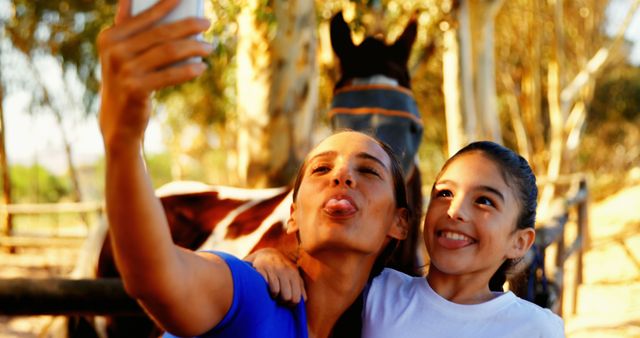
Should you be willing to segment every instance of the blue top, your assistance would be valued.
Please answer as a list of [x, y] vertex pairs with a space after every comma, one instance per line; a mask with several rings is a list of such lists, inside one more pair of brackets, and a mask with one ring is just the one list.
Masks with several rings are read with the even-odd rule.
[[[231, 307], [221, 322], [209, 331], [198, 337], [207, 338], [234, 338], [239, 337], [254, 338], [263, 337], [304, 338], [308, 337], [306, 314], [304, 300], [294, 307], [280, 304], [272, 298], [268, 290], [268, 285], [262, 276], [254, 269], [250, 263], [241, 260], [231, 255], [221, 252], [211, 252], [222, 258], [230, 268], [232, 274], [234, 293]], [[164, 338], [176, 337], [166, 332]]]

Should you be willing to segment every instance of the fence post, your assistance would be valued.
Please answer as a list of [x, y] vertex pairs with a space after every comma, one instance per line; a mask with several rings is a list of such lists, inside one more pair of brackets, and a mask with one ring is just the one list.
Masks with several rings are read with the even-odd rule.
[[584, 198], [578, 203], [577, 218], [577, 223], [578, 227], [576, 240], [579, 244], [579, 250], [577, 259], [576, 272], [574, 278], [574, 287], [573, 294], [572, 315], [577, 314], [578, 298], [578, 290], [583, 281], [583, 258], [584, 252], [588, 245], [588, 192], [586, 179], [582, 178], [579, 185], [579, 190]]

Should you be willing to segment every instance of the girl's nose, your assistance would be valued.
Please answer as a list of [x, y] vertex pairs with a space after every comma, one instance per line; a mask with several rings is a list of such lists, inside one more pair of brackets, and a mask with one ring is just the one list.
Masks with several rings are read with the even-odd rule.
[[463, 222], [468, 221], [468, 211], [466, 206], [464, 196], [455, 196], [451, 201], [447, 212], [450, 218]]

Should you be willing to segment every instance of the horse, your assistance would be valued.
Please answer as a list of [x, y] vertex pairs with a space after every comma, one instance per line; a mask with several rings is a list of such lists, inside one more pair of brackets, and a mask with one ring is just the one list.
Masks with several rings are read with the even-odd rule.
[[[416, 154], [422, 135], [422, 125], [415, 101], [412, 96], [407, 61], [417, 33], [417, 21], [412, 18], [399, 38], [391, 46], [374, 37], [369, 37], [356, 46], [350, 36], [351, 32], [340, 12], [332, 18], [330, 28], [332, 46], [340, 62], [342, 74], [334, 89], [334, 100], [329, 115], [333, 130], [348, 128], [369, 133], [391, 146], [398, 156], [408, 177], [407, 183], [411, 206], [421, 214], [422, 208], [421, 179], [416, 164]], [[170, 226], [172, 236], [177, 245], [194, 250], [217, 250], [229, 252], [241, 258], [261, 248], [274, 247], [292, 255], [296, 251], [297, 241], [295, 235], [286, 235], [286, 226], [292, 197], [291, 186], [268, 189], [246, 189], [209, 185], [199, 182], [172, 182], [155, 191], [160, 199]], [[69, 328], [70, 336], [155, 337], [161, 332], [150, 320], [142, 317], [112, 317], [102, 322], [101, 334], [90, 333], [79, 320], [69, 321], [75, 328]], [[408, 239], [400, 244], [390, 262], [389, 266], [416, 276], [419, 258], [417, 244], [420, 240], [420, 216], [416, 215], [410, 221]], [[111, 249], [109, 235], [104, 221], [94, 237], [103, 244], [98, 255], [93, 254], [93, 259], [84, 259], [89, 263], [97, 261], [95, 277], [119, 277]]]

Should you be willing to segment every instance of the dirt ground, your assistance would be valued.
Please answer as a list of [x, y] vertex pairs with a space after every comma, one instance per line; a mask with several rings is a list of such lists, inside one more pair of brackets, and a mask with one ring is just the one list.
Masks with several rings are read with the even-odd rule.
[[[591, 240], [584, 256], [584, 280], [577, 292], [577, 304], [574, 315], [572, 310], [573, 300], [570, 292], [565, 293], [564, 316], [567, 337], [576, 338], [640, 337], [640, 206], [640, 185], [622, 191], [601, 202], [591, 204], [589, 214], [590, 224], [589, 231]], [[78, 248], [25, 249], [12, 256], [0, 247], [0, 278], [66, 276], [72, 269], [72, 264], [76, 259]], [[35, 338], [51, 321], [48, 316], [30, 317], [0, 317], [0, 338]], [[575, 260], [569, 260], [565, 266], [564, 274], [568, 291], [573, 287], [571, 277], [575, 268]]]

